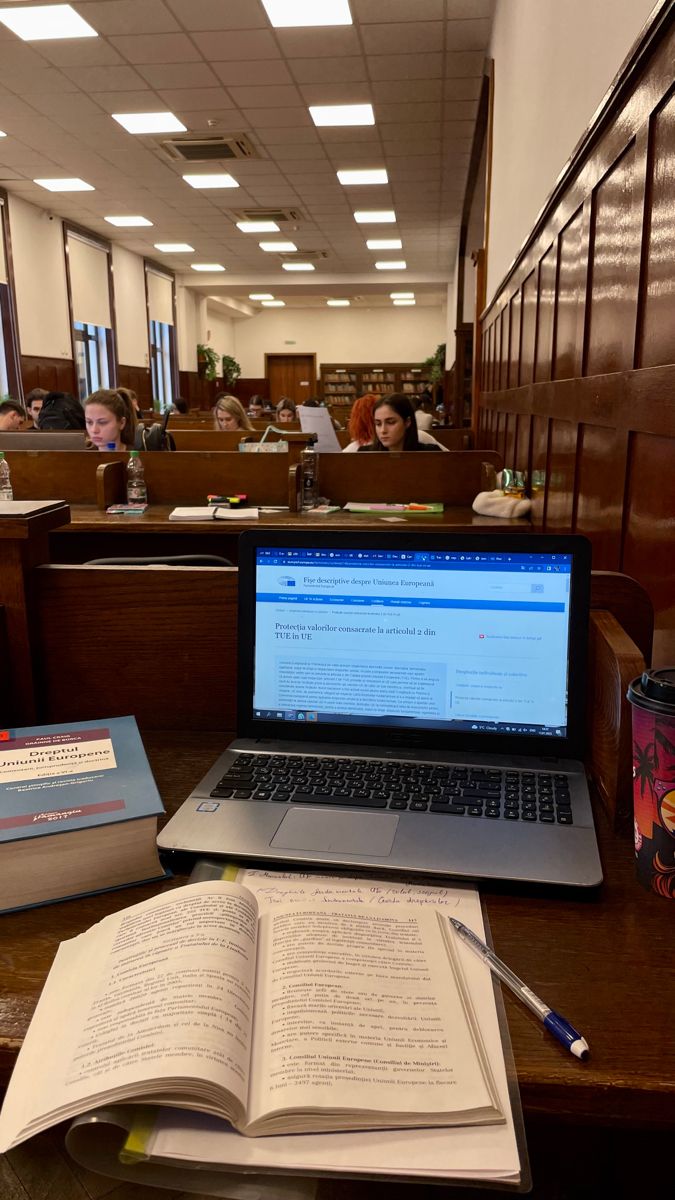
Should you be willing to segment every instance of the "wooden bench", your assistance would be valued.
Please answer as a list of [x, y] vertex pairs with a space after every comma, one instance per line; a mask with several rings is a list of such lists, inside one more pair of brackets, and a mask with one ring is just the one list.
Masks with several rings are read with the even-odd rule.
[[[177, 451], [204, 451], [237, 452], [241, 442], [259, 442], [264, 434], [260, 431], [238, 430], [234, 431], [204, 430], [180, 430], [171, 430]], [[288, 445], [288, 465], [294, 465], [299, 462], [302, 451], [315, 440], [313, 435], [303, 433], [298, 427], [294, 430], [284, 430], [283, 434], [271, 433], [266, 437], [265, 442], [277, 442], [283, 439]]]
[[333, 503], [343, 505], [349, 501], [372, 503], [383, 502], [439, 501], [447, 505], [469, 505], [483, 488], [484, 462], [497, 471], [503, 466], [501, 456], [493, 451], [458, 451], [445, 454], [404, 454], [371, 453], [340, 455], [321, 455], [319, 465], [319, 492]]

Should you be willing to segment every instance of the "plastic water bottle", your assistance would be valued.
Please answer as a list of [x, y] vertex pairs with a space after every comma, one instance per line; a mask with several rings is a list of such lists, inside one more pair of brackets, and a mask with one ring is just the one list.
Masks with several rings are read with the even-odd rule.
[[147, 503], [147, 488], [145, 480], [143, 465], [138, 450], [131, 450], [127, 467], [127, 503]]
[[0, 452], [0, 501], [9, 501], [13, 500], [13, 491], [10, 476], [10, 469], [3, 452]]
[[303, 488], [303, 508], [311, 508], [316, 505], [318, 497], [318, 458], [313, 445], [309, 445], [301, 453]]

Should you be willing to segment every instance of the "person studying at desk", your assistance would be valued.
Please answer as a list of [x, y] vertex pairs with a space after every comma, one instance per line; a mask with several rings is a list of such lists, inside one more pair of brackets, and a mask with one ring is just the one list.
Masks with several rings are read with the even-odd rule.
[[84, 402], [86, 430], [94, 448], [100, 451], [111, 450], [119, 451], [133, 446], [136, 432], [136, 416], [132, 405], [123, 392], [111, 389], [100, 389], [87, 397]]
[[217, 397], [213, 412], [214, 429], [225, 431], [252, 431], [253, 427], [249, 418], [240, 401], [235, 397], [221, 392]]
[[373, 406], [372, 410], [375, 438], [370, 444], [359, 447], [359, 452], [368, 451], [393, 452], [425, 450], [435, 451], [440, 449], [439, 445], [424, 444], [420, 442], [413, 407], [408, 397], [401, 393], [393, 393], [379, 399]]
[[[358, 452], [361, 447], [373, 442], [375, 437], [373, 414], [373, 409], [380, 399], [379, 395], [372, 393], [365, 393], [354, 402], [349, 418], [348, 431], [351, 441], [344, 449], [342, 453], [351, 453]], [[437, 446], [441, 450], [447, 453], [447, 447], [441, 445], [431, 434], [418, 429], [418, 438], [420, 443]]]

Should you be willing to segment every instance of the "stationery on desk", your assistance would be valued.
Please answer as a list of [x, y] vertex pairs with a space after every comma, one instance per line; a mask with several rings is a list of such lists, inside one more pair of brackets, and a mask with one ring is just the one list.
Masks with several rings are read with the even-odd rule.
[[164, 810], [133, 716], [0, 730], [0, 911], [8, 911], [165, 877], [156, 848], [157, 818]]
[[231, 507], [223, 505], [210, 504], [206, 506], [178, 507], [173, 509], [169, 516], [169, 521], [178, 521], [243, 520], [258, 520], [259, 512], [257, 507]]
[[347, 502], [344, 506], [345, 511], [359, 513], [443, 513], [444, 509], [443, 503], [430, 502], [420, 503], [413, 502], [405, 503], [381, 503]]
[[[491, 978], [453, 935], [446, 916], [457, 912], [483, 930], [476, 890], [230, 869], [233, 882], [208, 881], [169, 892], [110, 917], [60, 948], [20, 1055], [0, 1119], [0, 1147], [6, 1149], [58, 1121], [100, 1104], [150, 1102], [171, 1106], [151, 1115], [140, 1109], [126, 1148], [126, 1159], [247, 1171], [520, 1181], [527, 1177], [526, 1153], [519, 1147], [517, 1098], [515, 1121]], [[56, 1024], [67, 1033], [55, 1044], [51, 1033]]]

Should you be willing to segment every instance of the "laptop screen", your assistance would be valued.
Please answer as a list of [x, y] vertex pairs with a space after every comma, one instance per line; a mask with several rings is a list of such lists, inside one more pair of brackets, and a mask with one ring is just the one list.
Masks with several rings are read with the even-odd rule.
[[485, 538], [369, 538], [370, 546], [349, 537], [309, 540], [302, 544], [267, 544], [263, 532], [255, 534], [252, 668], [251, 717], [252, 724], [302, 727], [331, 728], [368, 727], [376, 738], [387, 731], [493, 736], [520, 739], [543, 738], [562, 743], [570, 737], [570, 702], [575, 556], [566, 539], [519, 538], [517, 547], [507, 535]]

